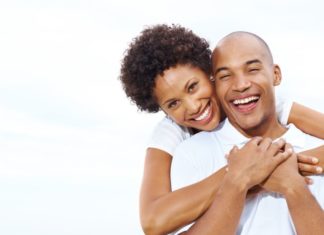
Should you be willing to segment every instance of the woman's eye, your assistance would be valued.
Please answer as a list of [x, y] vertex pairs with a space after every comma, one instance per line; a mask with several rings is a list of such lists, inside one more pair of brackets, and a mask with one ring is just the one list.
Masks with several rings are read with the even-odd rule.
[[169, 103], [168, 106], [169, 109], [173, 109], [173, 108], [177, 107], [178, 103], [178, 101], [173, 101]]
[[198, 84], [198, 82], [194, 82], [196, 83], [192, 83], [188, 88], [188, 91], [191, 92], [193, 92], [197, 86]]

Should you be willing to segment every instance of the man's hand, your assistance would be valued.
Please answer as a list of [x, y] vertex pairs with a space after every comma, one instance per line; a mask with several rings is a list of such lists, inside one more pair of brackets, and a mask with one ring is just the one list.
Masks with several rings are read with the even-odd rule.
[[[265, 190], [273, 192], [277, 192], [283, 194], [290, 188], [293, 188], [296, 184], [300, 185], [301, 184], [305, 184], [306, 186], [306, 182], [304, 179], [300, 174], [298, 170], [297, 156], [296, 153], [293, 153], [292, 156], [285, 161], [280, 164], [272, 173], [261, 185]], [[285, 149], [289, 148], [290, 149], [292, 148], [290, 144], [286, 144]]]
[[282, 150], [286, 144], [283, 139], [278, 140], [277, 142], [273, 143], [271, 139], [267, 138], [256, 137], [251, 140], [244, 146], [240, 149], [234, 147], [230, 152], [228, 156], [228, 172], [227, 174], [231, 176], [233, 180], [236, 180], [241, 182], [242, 187], [249, 189], [254, 186], [259, 184], [265, 180], [274, 170], [275, 168], [292, 155], [293, 151], [291, 148], [286, 148]]

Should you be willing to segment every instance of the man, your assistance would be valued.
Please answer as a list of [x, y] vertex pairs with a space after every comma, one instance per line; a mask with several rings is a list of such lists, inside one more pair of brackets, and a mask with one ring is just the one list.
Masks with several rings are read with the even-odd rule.
[[[274, 64], [271, 53], [266, 43], [256, 35], [244, 32], [235, 32], [223, 38], [213, 52], [213, 72], [218, 97], [228, 118], [215, 130], [211, 132], [203, 132], [184, 142], [178, 148], [174, 156], [171, 172], [173, 190], [195, 183], [205, 178], [220, 168], [227, 164], [225, 156], [234, 147], [228, 158], [228, 171], [216, 196], [213, 203], [206, 213], [188, 230], [187, 234], [284, 234], [324, 234], [324, 186], [324, 176], [312, 176], [313, 184], [308, 187], [298, 172], [295, 154], [286, 160], [280, 155], [274, 157], [264, 156], [240, 156], [236, 154], [236, 145], [240, 147], [252, 137], [257, 136], [266, 137], [266, 141], [261, 142], [261, 138], [255, 138], [250, 144], [259, 145], [260, 148], [268, 148], [267, 142], [283, 137], [292, 144], [295, 151], [305, 150], [322, 145], [323, 141], [302, 133], [293, 126], [284, 127], [279, 124], [276, 116], [274, 102], [274, 86], [279, 85], [281, 80], [281, 72], [279, 66]], [[256, 194], [247, 193], [253, 189], [261, 190]]]

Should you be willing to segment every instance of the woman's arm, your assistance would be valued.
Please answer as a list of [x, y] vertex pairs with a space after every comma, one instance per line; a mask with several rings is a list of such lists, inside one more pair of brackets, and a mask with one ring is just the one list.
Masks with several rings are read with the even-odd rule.
[[201, 214], [205, 212], [212, 202], [216, 192], [226, 171], [223, 168], [217, 172], [200, 182], [178, 190], [171, 192], [170, 177], [170, 170], [172, 157], [165, 152], [154, 148], [149, 148], [147, 151], [144, 170], [144, 175], [142, 183], [140, 199], [140, 214], [142, 227], [146, 235], [147, 234], [165, 234], [172, 231], [197, 219]]
[[[223, 168], [204, 180], [200, 182], [184, 188], [171, 192], [170, 177], [170, 169], [172, 158], [169, 154], [161, 150], [150, 147], [147, 151], [144, 170], [144, 175], [142, 183], [140, 199], [140, 215], [142, 227], [146, 234], [165, 234], [192, 222], [205, 212], [214, 200], [217, 191], [225, 174], [225, 170]], [[312, 156], [324, 155], [324, 148], [317, 148], [303, 153]], [[314, 167], [310, 164], [304, 164], [301, 166], [305, 171], [314, 173]]]
[[[290, 111], [288, 119], [288, 123], [292, 123], [304, 132], [319, 138], [324, 139], [324, 114], [315, 110], [294, 102]], [[319, 174], [323, 173], [324, 165], [324, 145], [315, 149], [309, 150], [298, 154], [299, 167], [300, 171], [303, 175]], [[319, 160], [315, 161], [313, 157], [315, 157]]]
[[299, 170], [302, 175], [308, 175], [321, 174], [323, 173], [324, 165], [324, 146], [320, 146], [320, 147], [313, 149], [308, 150], [297, 154], [298, 158], [298, 164]]
[[301, 130], [306, 133], [322, 139], [324, 139], [324, 114], [322, 113], [302, 105], [294, 102], [290, 111], [288, 119], [288, 123], [292, 123], [296, 126]]

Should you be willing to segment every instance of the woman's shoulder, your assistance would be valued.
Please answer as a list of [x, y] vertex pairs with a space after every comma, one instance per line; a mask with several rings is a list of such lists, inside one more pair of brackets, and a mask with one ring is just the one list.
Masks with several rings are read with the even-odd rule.
[[164, 117], [154, 128], [150, 138], [149, 141], [148, 147], [151, 147], [160, 149], [167, 152], [171, 155], [173, 155], [174, 150], [178, 144], [179, 144], [186, 139], [188, 139], [191, 135], [189, 129], [181, 126], [174, 122], [171, 118], [167, 117]]
[[177, 135], [177, 134], [182, 136], [185, 138], [192, 136], [188, 128], [184, 127], [179, 125], [170, 118], [166, 116], [159, 122], [158, 123], [155, 128], [156, 131], [169, 132], [173, 134]]

